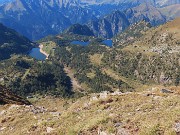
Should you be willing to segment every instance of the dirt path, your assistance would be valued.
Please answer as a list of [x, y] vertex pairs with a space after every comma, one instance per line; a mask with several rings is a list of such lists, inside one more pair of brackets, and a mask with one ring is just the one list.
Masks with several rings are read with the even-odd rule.
[[49, 54], [44, 51], [43, 50], [43, 44], [41, 44], [39, 45], [40, 51], [40, 52], [44, 54], [46, 57], [47, 60], [49, 56]]
[[69, 68], [65, 67], [64, 69], [67, 74], [71, 79], [73, 88], [73, 90], [81, 90], [82, 88], [78, 81], [77, 81], [75, 77], [74, 79], [74, 74]]

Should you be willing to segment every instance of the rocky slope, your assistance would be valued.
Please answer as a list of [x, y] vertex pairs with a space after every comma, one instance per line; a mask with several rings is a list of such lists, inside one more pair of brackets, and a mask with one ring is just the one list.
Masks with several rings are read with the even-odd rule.
[[177, 134], [180, 132], [179, 119], [179, 112], [180, 100], [179, 102], [180, 94], [179, 96], [180, 88], [178, 87], [173, 87], [165, 88], [171, 93], [166, 93], [161, 90], [165, 87], [158, 86], [146, 88], [144, 92], [140, 92], [126, 93], [123, 94], [119, 92], [111, 93], [104, 92], [85, 96], [76, 100], [68, 99], [56, 99], [51, 97], [41, 98], [37, 99], [37, 98], [32, 99], [35, 106], [22, 106], [12, 105], [0, 106], [0, 134], [22, 135], [25, 134], [35, 135], [38, 134], [50, 134], [54, 135], [58, 134], [77, 135], [122, 135], [157, 134], [161, 135], [168, 134]]
[[16, 95], [15, 95], [11, 92], [9, 91], [11, 90], [9, 90], [4, 87], [0, 85], [0, 104], [11, 104], [24, 105], [28, 105], [32, 104], [28, 101]]
[[89, 23], [88, 24], [89, 27], [93, 32], [96, 36], [101, 37], [107, 38], [111, 38], [118, 33], [120, 33], [126, 29], [130, 24], [124, 13], [119, 11], [115, 11], [115, 12], [107, 16], [102, 19], [100, 19], [97, 21], [92, 21]]
[[175, 18], [180, 17], [180, 4], [174, 4], [176, 5], [172, 5], [161, 8], [159, 8], [160, 12], [165, 16], [167, 16], [165, 17], [169, 20], [173, 20], [173, 18]]
[[[180, 49], [179, 45], [180, 38], [179, 40], [180, 35], [179, 31], [180, 27], [180, 20], [179, 18], [175, 20], [167, 23], [156, 28], [152, 28], [142, 33], [144, 34], [139, 37], [135, 37], [130, 35], [129, 36], [125, 38], [129, 40], [121, 40], [121, 37], [128, 35], [128, 34], [123, 35], [122, 33], [119, 37], [120, 41], [117, 37], [115, 40], [117, 40], [117, 47], [119, 47], [123, 49], [120, 51], [117, 50], [111, 53], [112, 57], [110, 64], [115, 64], [115, 69], [125, 75], [128, 75], [132, 77], [134, 76], [143, 82], [153, 83], [168, 84], [172, 84], [179, 85], [179, 75], [180, 71], [179, 54], [179, 49]], [[116, 56], [114, 60], [112, 56]], [[129, 31], [130, 34], [133, 31]]]
[[129, 26], [123, 33], [119, 34], [113, 38], [113, 42], [115, 47], [123, 48], [123, 47], [128, 45], [134, 42], [139, 38], [142, 36], [143, 36], [144, 32], [145, 32], [151, 28], [152, 27], [150, 23], [144, 20], [142, 21], [141, 21], [132, 25]]
[[166, 19], [167, 17], [162, 14], [159, 10], [160, 9], [158, 9], [149, 3], [143, 3], [138, 6], [133, 8], [131, 8], [125, 11], [125, 13], [130, 23], [133, 24], [136, 22], [143, 21], [141, 20], [146, 20], [150, 22], [152, 24], [150, 25], [156, 26], [160, 24], [162, 24], [166, 22], [167, 21]]

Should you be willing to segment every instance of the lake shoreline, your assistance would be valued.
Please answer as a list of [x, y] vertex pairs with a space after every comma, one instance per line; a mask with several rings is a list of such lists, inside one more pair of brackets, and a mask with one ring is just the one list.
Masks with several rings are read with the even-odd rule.
[[44, 51], [43, 50], [43, 44], [41, 44], [39, 45], [40, 51], [40, 52], [46, 56], [46, 60], [47, 58], [48, 60], [49, 54]]

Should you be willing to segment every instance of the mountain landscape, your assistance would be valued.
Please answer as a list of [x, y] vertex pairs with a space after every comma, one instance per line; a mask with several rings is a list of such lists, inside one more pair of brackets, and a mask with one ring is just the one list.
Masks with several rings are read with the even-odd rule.
[[2, 0], [0, 3], [0, 111], [0, 134], [5, 135], [34, 135], [38, 134], [53, 135], [176, 135], [180, 134], [180, 53], [180, 0], [12, 0], [6, 1]]
[[[149, 20], [153, 25], [157, 25], [162, 24], [179, 16], [179, 9], [173, 8], [174, 6], [179, 7], [180, 2], [179, 0], [167, 1], [163, 0], [151, 1], [144, 0], [138, 1], [131, 0], [127, 1], [122, 0], [110, 1], [92, 1], [68, 0], [64, 1], [58, 0], [38, 0], [35, 2], [32, 0], [13, 0], [0, 5], [0, 22], [9, 27], [14, 29], [32, 40], [36, 40], [41, 38], [45, 36], [58, 34], [62, 32], [72, 25], [77, 23], [82, 24], [89, 24], [91, 29], [95, 32], [94, 34], [102, 37], [106, 37], [110, 38], [116, 34], [123, 31], [129, 24], [133, 24], [134, 22], [138, 22], [143, 19]], [[125, 15], [116, 16], [116, 21], [106, 23], [102, 20], [110, 20], [109, 16], [114, 16], [117, 10], [121, 11]], [[98, 33], [97, 30], [103, 27], [103, 31], [107, 31], [108, 32]], [[112, 28], [106, 29], [107, 25], [111, 25]], [[118, 23], [123, 21], [124, 19], [127, 19], [125, 23]], [[105, 16], [108, 14], [112, 14], [112, 15]], [[170, 12], [173, 10], [173, 14]], [[122, 27], [124, 29], [119, 29]], [[116, 25], [118, 28], [115, 28]]]

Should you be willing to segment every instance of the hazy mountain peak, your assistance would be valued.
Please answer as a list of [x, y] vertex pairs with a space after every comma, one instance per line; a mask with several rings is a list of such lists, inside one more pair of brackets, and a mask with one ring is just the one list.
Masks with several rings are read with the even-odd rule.
[[11, 10], [16, 11], [21, 11], [26, 10], [26, 9], [23, 4], [21, 0], [15, 0], [17, 1], [13, 1], [12, 3], [7, 3], [7, 4], [4, 9], [5, 9], [5, 11]]
[[[125, 18], [132, 24], [143, 19], [150, 20], [152, 25], [157, 25], [162, 24], [169, 20], [173, 19], [179, 15], [177, 8], [176, 11], [173, 10], [173, 16], [172, 15], [171, 10], [175, 8], [169, 7], [168, 9], [168, 13], [166, 9], [160, 10], [164, 6], [173, 4], [180, 3], [180, 0], [120, 0], [12, 0], [11, 2], [7, 2], [0, 6], [0, 11], [1, 9], [0, 16], [1, 16], [0, 21], [1, 22], [10, 27], [17, 30], [17, 31], [33, 40], [39, 39], [50, 34], [56, 34], [61, 32], [68, 28], [72, 24], [81, 23], [79, 24], [84, 24], [92, 20], [97, 20], [109, 14], [115, 10], [120, 10], [125, 12], [124, 18]], [[115, 14], [111, 17], [122, 18], [121, 14]], [[107, 22], [104, 19], [101, 23]], [[114, 32], [113, 31], [110, 37], [112, 37]], [[111, 24], [114, 22], [108, 22]]]

